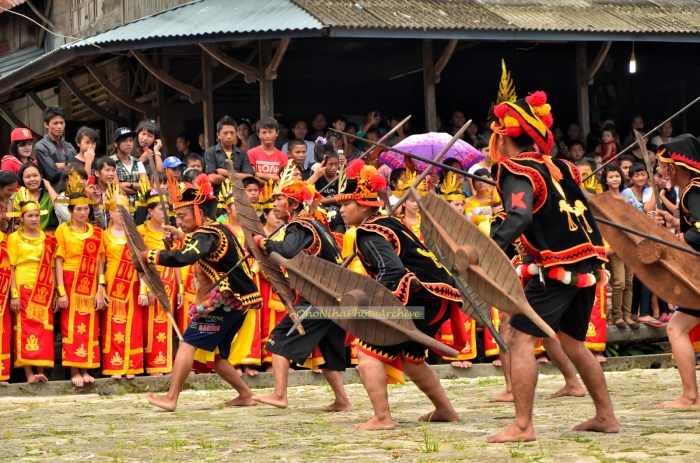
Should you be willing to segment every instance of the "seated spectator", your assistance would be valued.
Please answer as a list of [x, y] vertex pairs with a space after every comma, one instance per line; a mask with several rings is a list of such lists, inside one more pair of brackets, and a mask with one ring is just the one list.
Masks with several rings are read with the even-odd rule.
[[198, 170], [203, 171], [204, 162], [202, 156], [196, 153], [191, 153], [182, 160], [185, 164], [185, 169], [189, 169], [193, 168]]
[[34, 137], [29, 129], [19, 127], [12, 130], [11, 135], [10, 154], [4, 156], [0, 164], [0, 170], [8, 170], [17, 174], [24, 163], [29, 162], [37, 164], [36, 159], [32, 156], [33, 152], [33, 143]]
[[286, 164], [288, 160], [288, 156], [284, 153], [275, 147], [275, 142], [279, 134], [279, 126], [276, 120], [270, 117], [260, 119], [257, 124], [258, 135], [261, 141], [261, 145], [250, 149], [247, 154], [251, 165], [254, 171], [254, 176], [262, 186], [269, 180], [280, 181], [279, 173]]
[[[302, 176], [301, 180], [307, 181], [313, 173], [311, 167], [305, 167], [305, 163], [308, 158], [307, 153], [307, 146], [306, 141], [296, 139], [288, 142], [287, 146], [288, 150], [288, 158], [292, 161], [294, 165], [298, 167]], [[312, 147], [312, 152], [315, 150]]]
[[575, 141], [570, 144], [568, 148], [569, 156], [569, 160], [575, 164], [583, 158], [585, 154], [583, 143]]
[[632, 165], [636, 163], [634, 155], [629, 154], [623, 154], [618, 158], [619, 165], [624, 175], [623, 182], [623, 188], [629, 188], [632, 183], [629, 171]]
[[290, 143], [295, 140], [304, 143], [306, 147], [305, 154], [305, 158], [303, 162], [302, 170], [309, 167], [315, 163], [314, 152], [315, 146], [314, 142], [307, 140], [306, 137], [308, 133], [308, 128], [307, 123], [303, 120], [297, 120], [294, 124], [291, 129], [293, 135], [293, 139], [283, 145], [281, 150], [285, 153], [289, 154], [290, 150]]
[[51, 184], [55, 187], [61, 179], [61, 173], [67, 169], [67, 164], [76, 154], [75, 148], [68, 142], [64, 139], [65, 125], [65, 116], [63, 111], [60, 107], [54, 106], [48, 106], [44, 111], [44, 126], [48, 130], [48, 134], [35, 145], [35, 156], [43, 178], [47, 179]]

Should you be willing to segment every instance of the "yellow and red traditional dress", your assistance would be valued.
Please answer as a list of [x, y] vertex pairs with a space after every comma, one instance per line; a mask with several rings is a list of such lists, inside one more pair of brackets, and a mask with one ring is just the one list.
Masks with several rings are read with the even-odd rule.
[[7, 235], [0, 231], [0, 381], [4, 381], [8, 380], [10, 376], [11, 362], [10, 354], [12, 333], [11, 328], [11, 318], [9, 305], [10, 295], [11, 267], [8, 253], [7, 242]]
[[[173, 355], [172, 348], [172, 325], [168, 318], [165, 310], [157, 300], [151, 305], [143, 308], [144, 314], [145, 368], [147, 373], [167, 373], [171, 371]], [[139, 234], [143, 237], [146, 247], [150, 250], [162, 250], [166, 249], [163, 239], [163, 233], [154, 229], [150, 221], [148, 221], [137, 227]], [[159, 273], [172, 307], [176, 306], [175, 302], [177, 292], [176, 273], [178, 269], [156, 265], [156, 269]]]
[[73, 230], [70, 221], [62, 224], [56, 229], [55, 236], [57, 243], [56, 257], [63, 258], [63, 280], [69, 303], [68, 307], [61, 309], [62, 356], [62, 366], [90, 369], [100, 367], [99, 326], [99, 318], [95, 308], [95, 296], [98, 283], [97, 279], [99, 262], [105, 258], [102, 246], [102, 230], [85, 223], [85, 229], [81, 231]]
[[110, 300], [102, 320], [103, 374], [112, 375], [141, 374], [144, 370], [143, 331], [143, 308], [137, 303], [139, 288], [138, 276], [131, 259], [131, 252], [125, 236], [118, 237], [113, 234], [113, 227], [109, 227], [103, 234], [103, 243], [106, 263], [105, 270], [105, 276], [107, 284], [106, 294]]
[[53, 266], [57, 243], [55, 237], [40, 230], [37, 238], [26, 237], [21, 229], [7, 236], [7, 250], [22, 308], [19, 313], [14, 314], [15, 354], [14, 366], [18, 368], [26, 366], [54, 367], [54, 325], [53, 307], [54, 275]]

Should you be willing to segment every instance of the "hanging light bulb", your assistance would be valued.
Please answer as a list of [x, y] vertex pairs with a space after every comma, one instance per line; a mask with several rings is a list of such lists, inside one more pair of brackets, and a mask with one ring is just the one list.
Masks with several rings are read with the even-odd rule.
[[636, 58], [634, 50], [634, 41], [633, 44], [632, 51], [629, 63], [629, 73], [631, 74], [635, 74], [637, 70], [637, 65]]

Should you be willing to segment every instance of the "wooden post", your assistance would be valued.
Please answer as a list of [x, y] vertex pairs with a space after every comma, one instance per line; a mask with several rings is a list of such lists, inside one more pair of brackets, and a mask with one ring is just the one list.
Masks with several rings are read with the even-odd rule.
[[260, 87], [260, 117], [274, 117], [274, 103], [273, 80], [268, 78], [264, 71], [270, 63], [272, 58], [271, 47], [271, 42], [268, 40], [261, 40], [259, 43], [260, 51], [259, 55], [260, 61], [260, 68], [263, 75], [259, 82]]
[[586, 43], [580, 43], [576, 45], [576, 64], [577, 86], [578, 120], [580, 132], [582, 138], [586, 137], [590, 132], [590, 116], [589, 93], [589, 81]]
[[423, 68], [424, 88], [425, 125], [427, 132], [433, 132], [437, 130], [437, 118], [435, 94], [435, 80], [432, 72], [434, 64], [433, 57], [433, 47], [432, 40], [422, 40], [422, 47]]
[[213, 145], [215, 140], [214, 133], [214, 107], [212, 77], [212, 60], [209, 54], [203, 51], [201, 52], [202, 64], [202, 82], [204, 97], [202, 107], [204, 128], [205, 144], [207, 147]]

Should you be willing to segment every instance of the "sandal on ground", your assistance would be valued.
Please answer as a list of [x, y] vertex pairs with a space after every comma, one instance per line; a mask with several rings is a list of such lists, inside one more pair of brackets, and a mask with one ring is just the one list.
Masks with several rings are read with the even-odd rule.
[[650, 319], [640, 319], [639, 322], [650, 326], [657, 327], [662, 327], [666, 326], [666, 323], [661, 322], [658, 320], [652, 317], [648, 318]]

